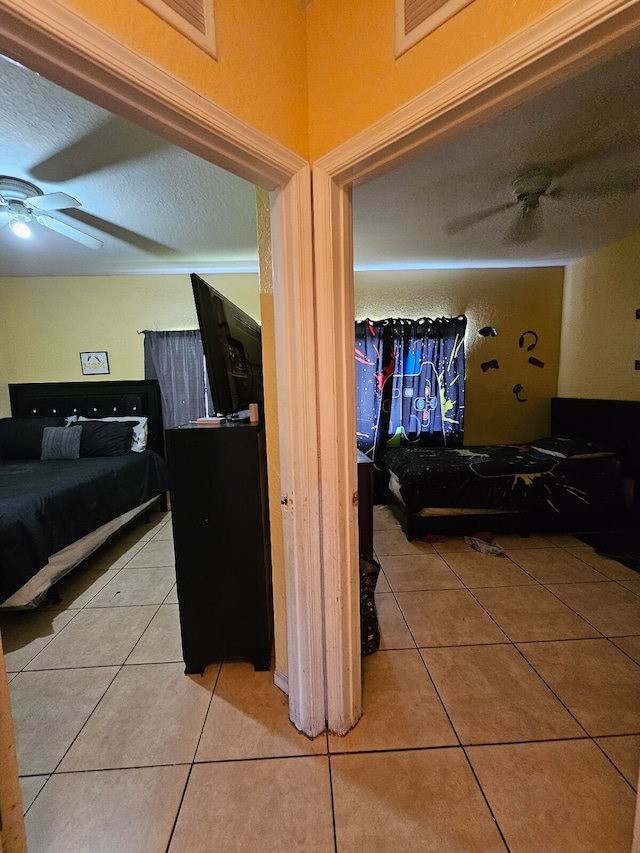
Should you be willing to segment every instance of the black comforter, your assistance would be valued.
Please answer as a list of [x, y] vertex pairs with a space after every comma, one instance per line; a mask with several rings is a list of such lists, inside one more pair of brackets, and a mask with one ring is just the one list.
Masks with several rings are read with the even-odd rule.
[[593, 459], [561, 459], [534, 450], [529, 446], [480, 446], [461, 448], [427, 448], [410, 446], [391, 449], [385, 454], [384, 461], [399, 480], [401, 497], [409, 513], [414, 514], [427, 507], [493, 509], [529, 512], [575, 512], [598, 509], [612, 510], [623, 505], [619, 460], [612, 456]]
[[140, 453], [130, 453], [122, 456], [56, 461], [24, 460], [0, 460], [0, 602], [4, 601], [21, 587], [46, 564], [50, 556], [106, 523], [169, 489], [164, 459], [149, 449]]

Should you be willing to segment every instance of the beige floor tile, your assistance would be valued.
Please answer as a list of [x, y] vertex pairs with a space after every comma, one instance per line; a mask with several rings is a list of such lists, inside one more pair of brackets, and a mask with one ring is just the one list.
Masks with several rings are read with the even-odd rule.
[[553, 547], [551, 542], [545, 536], [541, 535], [520, 536], [519, 534], [509, 534], [505, 533], [496, 535], [496, 540], [506, 551], [518, 550], [539, 549]]
[[640, 596], [640, 577], [632, 580], [623, 581], [619, 581], [620, 585], [629, 590]]
[[325, 733], [312, 740], [297, 731], [289, 719], [288, 698], [273, 682], [273, 672], [256, 672], [250, 663], [236, 662], [223, 664], [208, 713], [195, 759], [200, 762], [227, 760], [321, 754], [327, 752], [327, 742]]
[[392, 590], [396, 592], [431, 589], [449, 589], [462, 588], [463, 584], [440, 556], [435, 554], [404, 555], [385, 556], [380, 559], [387, 579]]
[[373, 522], [374, 530], [393, 529], [399, 528], [399, 523], [392, 511], [390, 507], [383, 505], [375, 505], [373, 509]]
[[452, 748], [416, 751], [334, 756], [331, 763], [332, 783], [334, 796], [337, 848], [341, 853], [390, 853], [397, 850], [406, 853], [495, 853], [506, 850], [481, 792], [461, 749]]
[[10, 690], [15, 730], [19, 770], [22, 775], [35, 775], [49, 773], [53, 771], [96, 706], [118, 671], [117, 667], [100, 667], [89, 669], [78, 669], [35, 672], [22, 672], [11, 681]]
[[542, 537], [553, 545], [560, 547], [567, 548], [582, 546], [584, 543], [576, 537], [568, 533], [544, 533]]
[[178, 604], [177, 588], [177, 584], [174, 584], [164, 600], [163, 604]]
[[636, 791], [637, 791], [640, 762], [640, 735], [621, 735], [623, 736], [595, 738], [595, 740]]
[[636, 733], [640, 731], [640, 667], [606, 639], [537, 643], [528, 643], [518, 646], [535, 669], [591, 736]]
[[500, 586], [532, 585], [537, 583], [534, 579], [505, 556], [498, 557], [482, 554], [471, 550], [467, 552], [452, 552], [444, 554], [444, 559], [456, 574], [468, 588], [476, 588]]
[[[141, 521], [129, 534], [131, 538], [137, 538], [145, 542], [157, 537], [166, 531], [167, 525], [169, 526], [169, 531], [171, 531], [171, 525], [170, 520], [167, 515], [155, 517], [148, 522]], [[165, 535], [161, 538], [167, 538]], [[168, 534], [170, 539], [171, 533]]]
[[25, 818], [29, 853], [113, 853], [117, 851], [132, 853], [162, 853], [166, 850], [189, 770], [188, 766], [151, 767], [56, 775], [51, 778]]
[[576, 547], [570, 547], [565, 549], [571, 554], [599, 571], [611, 580], [632, 580], [638, 577], [638, 574], [628, 567], [617, 561], [606, 557], [597, 553], [592, 547], [583, 544]]
[[402, 649], [415, 648], [416, 645], [407, 626], [401, 611], [392, 593], [376, 593], [376, 607], [381, 638], [380, 649]]
[[619, 637], [611, 638], [611, 642], [624, 651], [627, 655], [640, 664], [640, 636], [631, 636], [627, 637]]
[[640, 634], [640, 598], [630, 591], [625, 589], [616, 582], [605, 582], [597, 584], [584, 583], [549, 585], [548, 588], [563, 601], [602, 633], [608, 636]]
[[469, 545], [461, 535], [460, 537], [455, 537], [447, 538], [440, 542], [434, 542], [433, 547], [438, 553], [443, 554], [454, 552], [467, 552], [472, 550]]
[[584, 732], [512, 645], [496, 645], [420, 650], [449, 716], [463, 744], [494, 743], [582, 736]]
[[19, 779], [22, 801], [23, 813], [26, 813], [42, 789], [49, 778], [49, 775], [40, 775], [38, 776], [23, 776]]
[[458, 645], [507, 642], [507, 637], [487, 614], [468, 590], [439, 590], [399, 593], [396, 597], [418, 647]]
[[159, 539], [155, 538], [145, 543], [141, 549], [135, 554], [127, 564], [127, 568], [131, 569], [136, 568], [149, 568], [174, 566], [175, 562], [174, 548], [172, 540], [168, 539]]
[[395, 650], [380, 652], [363, 659], [363, 716], [355, 728], [344, 737], [329, 734], [329, 747], [332, 752], [353, 752], [367, 750], [404, 749], [457, 744], [457, 740], [427, 672], [417, 650]]
[[27, 666], [27, 670], [60, 669], [74, 667], [85, 667], [119, 665], [123, 663], [151, 621], [156, 611], [156, 607], [146, 607], [85, 609], [77, 613], [75, 619], [48, 644]]
[[177, 662], [183, 661], [179, 612], [177, 604], [163, 604], [158, 610], [126, 660], [126, 664]]
[[419, 540], [408, 541], [403, 531], [399, 528], [396, 529], [390, 528], [374, 531], [374, 551], [379, 558], [389, 555], [416, 554], [435, 554], [434, 548], [429, 544]]
[[87, 604], [87, 608], [116, 607], [124, 607], [140, 605], [161, 605], [175, 582], [175, 570], [171, 566], [149, 568], [123, 569]]
[[124, 666], [61, 764], [60, 771], [116, 768], [160, 764], [178, 764], [192, 761], [209, 704], [219, 665], [207, 667], [204, 677], [184, 675], [182, 663]]
[[517, 551], [511, 551], [510, 555], [513, 560], [533, 577], [541, 583], [571, 583], [604, 581], [606, 577], [565, 550], [557, 547], [549, 548], [525, 549]]
[[4, 652], [5, 667], [8, 672], [16, 672], [22, 669], [77, 615], [74, 611], [68, 612], [47, 611], [24, 611], [12, 613], [3, 613], [0, 617], [0, 627]]
[[498, 823], [511, 850], [521, 853], [630, 853], [636, 795], [593, 742], [586, 740], [471, 747], [467, 752]]
[[133, 541], [118, 538], [97, 550], [84, 564], [85, 569], [90, 570], [115, 569], [125, 567], [133, 557], [143, 546], [145, 542], [137, 540]]
[[173, 541], [173, 527], [170, 521], [166, 522], [168, 523], [163, 524], [160, 528], [152, 537], [154, 542], [159, 541], [169, 540]]
[[52, 604], [48, 609], [58, 610], [81, 609], [108, 583], [115, 578], [120, 570], [103, 568], [98, 570], [88, 569], [81, 565], [54, 586], [53, 593], [59, 597], [59, 601]]
[[601, 637], [600, 633], [559, 600], [543, 586], [537, 584], [533, 586], [521, 586], [479, 589], [474, 590], [474, 595], [512, 641], [517, 642]]
[[282, 853], [286, 851], [312, 851], [316, 853], [334, 853], [334, 844], [328, 760], [326, 756], [311, 756], [195, 765], [191, 774], [170, 847], [170, 853], [211, 853], [217, 851], [228, 853]]
[[381, 570], [378, 576], [376, 584], [375, 593], [387, 593], [392, 592], [388, 582], [383, 570]]

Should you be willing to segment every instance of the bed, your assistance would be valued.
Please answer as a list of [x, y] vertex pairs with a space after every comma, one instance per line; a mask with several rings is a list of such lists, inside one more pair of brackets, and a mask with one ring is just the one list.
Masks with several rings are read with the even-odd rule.
[[13, 384], [9, 386], [12, 418], [0, 421], [0, 609], [35, 608], [44, 600], [50, 587], [122, 528], [155, 506], [166, 510], [167, 477], [159, 386], [156, 380]]
[[420, 538], [429, 534], [456, 534], [490, 530], [495, 532], [571, 531], [575, 532], [626, 526], [633, 517], [633, 488], [640, 475], [640, 402], [565, 398], [551, 399], [551, 435], [523, 445], [432, 448], [408, 444], [388, 450], [384, 458], [389, 474], [389, 501], [408, 538]]

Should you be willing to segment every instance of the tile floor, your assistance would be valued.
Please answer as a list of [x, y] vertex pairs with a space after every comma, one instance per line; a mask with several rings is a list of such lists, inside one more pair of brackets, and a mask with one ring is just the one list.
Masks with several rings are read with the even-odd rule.
[[348, 737], [322, 736], [310, 741], [289, 724], [285, 697], [272, 685], [272, 676], [241, 662], [209, 666], [203, 677], [184, 676], [181, 658], [170, 521], [164, 514], [137, 528], [60, 584], [61, 603], [35, 612], [0, 616], [13, 704], [29, 849], [31, 853], [253, 851], [381, 851], [588, 853], [630, 853], [640, 753], [640, 576], [568, 536], [498, 537], [509, 556], [483, 556], [455, 537], [440, 544], [408, 543], [385, 508], [375, 508], [375, 550], [383, 568], [376, 591], [382, 638], [381, 650], [364, 661], [364, 717]]

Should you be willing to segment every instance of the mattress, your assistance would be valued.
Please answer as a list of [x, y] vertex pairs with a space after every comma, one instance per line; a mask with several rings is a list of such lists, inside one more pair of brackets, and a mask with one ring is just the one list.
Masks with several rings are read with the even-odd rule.
[[0, 603], [8, 599], [46, 565], [51, 557], [102, 526], [166, 491], [168, 487], [165, 461], [153, 451], [146, 450], [141, 453], [130, 453], [123, 456], [82, 458], [75, 460], [0, 460]]
[[426, 508], [473, 508], [474, 513], [492, 510], [519, 512], [575, 513], [580, 511], [607, 510], [624, 507], [620, 463], [615, 456], [592, 459], [562, 459], [539, 452], [527, 445], [451, 448], [400, 447], [389, 450], [384, 457], [385, 463], [397, 480], [396, 489], [408, 513], [417, 514]]

